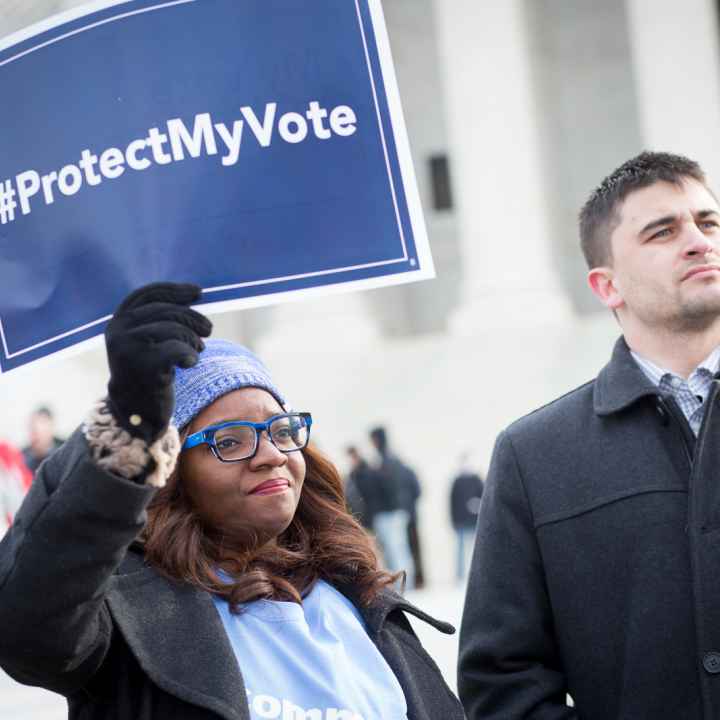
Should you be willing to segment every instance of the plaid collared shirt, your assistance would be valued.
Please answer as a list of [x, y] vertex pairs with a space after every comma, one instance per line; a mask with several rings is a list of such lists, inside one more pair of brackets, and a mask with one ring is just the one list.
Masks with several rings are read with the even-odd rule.
[[720, 365], [720, 345], [691, 373], [687, 379], [659, 367], [650, 361], [631, 350], [632, 356], [649, 379], [659, 390], [663, 395], [672, 395], [686, 417], [693, 432], [697, 437], [702, 422], [704, 411], [704, 404], [711, 388], [713, 376], [717, 373]]

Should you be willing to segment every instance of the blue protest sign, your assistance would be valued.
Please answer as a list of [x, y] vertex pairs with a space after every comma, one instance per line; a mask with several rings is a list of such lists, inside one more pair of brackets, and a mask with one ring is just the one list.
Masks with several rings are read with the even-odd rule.
[[177, 0], [170, 2], [136, 0], [96, 4], [11, 37], [0, 45], [0, 78], [5, 110], [0, 116], [0, 367], [2, 373], [97, 335], [119, 300], [132, 288], [159, 279], [196, 282], [204, 288], [204, 303], [256, 304], [318, 288], [375, 286], [432, 277], [433, 272], [379, 0]]

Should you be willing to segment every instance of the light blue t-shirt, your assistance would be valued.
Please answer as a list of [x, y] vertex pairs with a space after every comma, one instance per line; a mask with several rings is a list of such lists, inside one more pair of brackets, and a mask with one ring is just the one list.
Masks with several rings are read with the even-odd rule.
[[236, 656], [246, 685], [252, 720], [407, 720], [407, 707], [403, 691], [393, 672], [367, 634], [362, 618], [352, 603], [328, 583], [319, 580], [301, 605], [297, 603], [261, 600], [244, 604], [241, 615], [232, 615], [225, 600], [215, 597], [214, 601]]

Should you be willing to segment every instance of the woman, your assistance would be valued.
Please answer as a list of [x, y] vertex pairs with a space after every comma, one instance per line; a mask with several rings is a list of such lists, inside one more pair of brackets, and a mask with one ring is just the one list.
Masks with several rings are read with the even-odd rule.
[[167, 719], [398, 720], [459, 720], [464, 714], [411, 629], [405, 613], [413, 614], [447, 633], [453, 629], [419, 612], [389, 588], [396, 577], [379, 570], [366, 534], [346, 511], [337, 470], [307, 443], [313, 418], [290, 410], [262, 363], [244, 348], [224, 341], [201, 340], [210, 334], [210, 322], [188, 306], [200, 297], [197, 286], [157, 283], [133, 292], [120, 306], [105, 331], [110, 377], [108, 396], [69, 441], [44, 464], [0, 551], [0, 664], [18, 681], [42, 686], [67, 696], [71, 719]]

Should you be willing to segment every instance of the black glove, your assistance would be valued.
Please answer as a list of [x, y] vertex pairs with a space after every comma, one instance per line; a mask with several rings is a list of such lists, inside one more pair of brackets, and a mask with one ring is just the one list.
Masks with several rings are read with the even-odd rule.
[[116, 310], [105, 331], [106, 346], [110, 373], [108, 405], [117, 423], [135, 437], [143, 438], [149, 445], [167, 428], [174, 408], [174, 366], [188, 368], [198, 362], [198, 353], [205, 347], [201, 338], [211, 335], [212, 324], [205, 316], [188, 306], [201, 296], [201, 288], [197, 285], [159, 282], [146, 285], [129, 294]]

